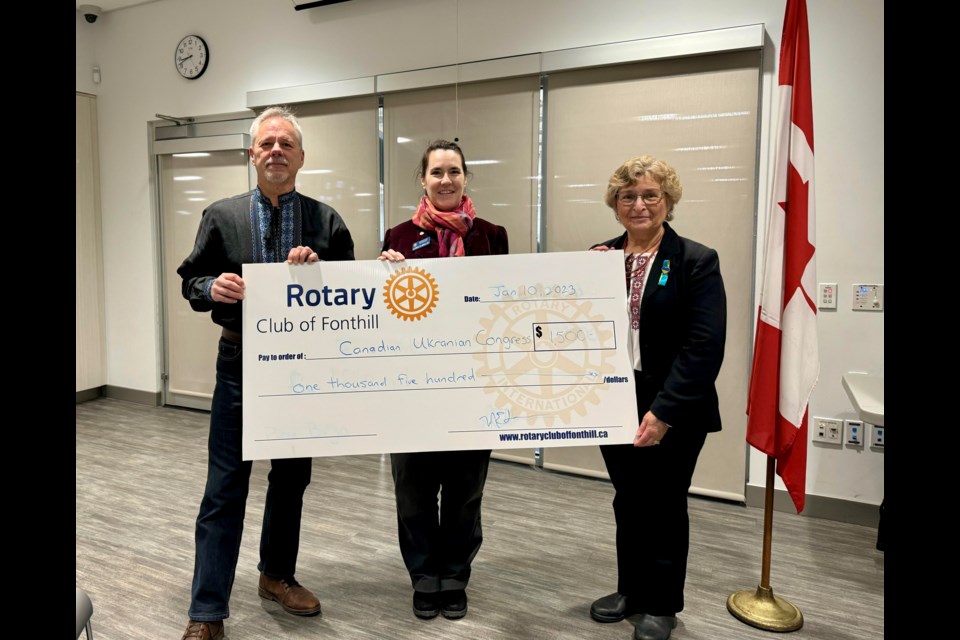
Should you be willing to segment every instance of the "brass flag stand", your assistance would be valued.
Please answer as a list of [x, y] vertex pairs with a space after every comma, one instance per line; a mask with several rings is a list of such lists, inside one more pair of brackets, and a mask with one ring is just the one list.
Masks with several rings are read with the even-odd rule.
[[777, 121], [774, 185], [768, 217], [767, 243], [747, 407], [747, 442], [767, 455], [761, 582], [755, 591], [737, 591], [727, 598], [727, 608], [733, 616], [754, 627], [775, 632], [795, 631], [803, 626], [803, 615], [794, 605], [774, 595], [769, 583], [775, 470], [779, 472], [799, 512], [803, 507], [805, 495], [807, 421], [810, 397], [819, 375], [816, 330], [816, 310], [804, 288], [806, 281], [815, 282], [814, 214], [813, 173], [814, 150], [808, 25], [805, 0], [786, 0], [778, 73], [780, 109]]
[[772, 531], [773, 498], [775, 458], [769, 455], [767, 459], [766, 488], [764, 511], [763, 547], [761, 581], [755, 591], [745, 590], [732, 593], [727, 600], [727, 609], [735, 617], [749, 625], [766, 630], [778, 632], [788, 632], [800, 629], [803, 624], [803, 617], [799, 609], [789, 602], [775, 595], [769, 584]]

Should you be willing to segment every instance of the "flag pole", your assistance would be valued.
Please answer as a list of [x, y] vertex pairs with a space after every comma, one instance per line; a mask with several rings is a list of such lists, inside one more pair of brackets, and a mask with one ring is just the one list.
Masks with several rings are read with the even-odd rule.
[[774, 474], [776, 458], [768, 455], [767, 460], [763, 537], [761, 580], [755, 591], [745, 590], [734, 592], [727, 598], [727, 609], [735, 617], [749, 625], [766, 630], [780, 632], [788, 632], [800, 629], [803, 624], [803, 616], [799, 609], [789, 602], [773, 594], [770, 583]]
[[804, 508], [809, 400], [819, 375], [814, 288], [816, 283], [813, 172], [814, 153], [808, 24], [805, 0], [786, 0], [778, 75], [780, 106], [777, 120], [773, 191], [767, 215], [766, 243], [747, 407], [747, 443], [767, 455], [761, 582], [755, 591], [737, 591], [727, 598], [727, 609], [737, 619], [761, 629], [783, 632], [801, 629], [804, 617], [794, 605], [774, 595], [770, 583], [770, 570], [775, 472], [780, 475], [799, 513]]

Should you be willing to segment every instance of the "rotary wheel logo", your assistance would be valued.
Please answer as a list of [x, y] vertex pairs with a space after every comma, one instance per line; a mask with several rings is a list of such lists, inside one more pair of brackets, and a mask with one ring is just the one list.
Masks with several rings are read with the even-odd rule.
[[435, 280], [428, 272], [416, 267], [407, 267], [396, 272], [386, 282], [383, 295], [385, 304], [392, 314], [405, 321], [413, 321], [422, 319], [434, 310], [439, 296], [439, 291]]
[[[598, 404], [600, 399], [597, 389], [603, 388], [604, 375], [615, 372], [613, 349], [532, 350], [508, 349], [492, 346], [474, 357], [481, 363], [476, 374], [487, 376], [491, 384], [484, 389], [489, 394], [494, 394], [497, 408], [510, 408], [515, 418], [525, 417], [530, 420], [541, 419], [550, 428], [558, 418], [561, 424], [570, 424], [573, 413], [584, 417], [588, 406]], [[491, 305], [492, 318], [480, 320], [483, 336], [528, 336], [540, 326], [545, 332], [551, 324], [570, 326], [596, 326], [596, 342], [606, 345], [615, 344], [614, 332], [600, 321], [602, 317], [590, 314], [592, 303], [556, 300], [542, 301], [521, 301], [500, 305]]]

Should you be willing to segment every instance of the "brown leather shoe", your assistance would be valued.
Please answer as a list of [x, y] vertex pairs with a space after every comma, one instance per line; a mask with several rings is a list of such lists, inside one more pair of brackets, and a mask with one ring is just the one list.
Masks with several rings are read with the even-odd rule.
[[299, 584], [294, 577], [275, 579], [261, 573], [258, 591], [261, 598], [278, 602], [285, 611], [294, 615], [307, 616], [313, 616], [321, 613], [321, 605], [318, 599], [307, 589]]
[[214, 622], [199, 622], [190, 620], [180, 640], [222, 640], [225, 638], [224, 631], [224, 625], [222, 621]]

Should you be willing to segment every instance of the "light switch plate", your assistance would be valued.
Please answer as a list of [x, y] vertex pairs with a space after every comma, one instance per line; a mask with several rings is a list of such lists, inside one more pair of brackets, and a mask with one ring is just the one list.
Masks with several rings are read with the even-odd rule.
[[820, 309], [837, 309], [837, 283], [818, 283], [818, 297], [817, 304]]

